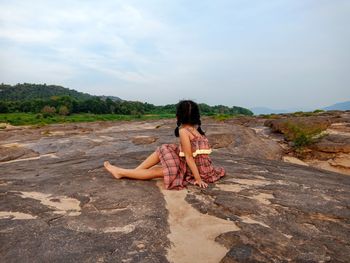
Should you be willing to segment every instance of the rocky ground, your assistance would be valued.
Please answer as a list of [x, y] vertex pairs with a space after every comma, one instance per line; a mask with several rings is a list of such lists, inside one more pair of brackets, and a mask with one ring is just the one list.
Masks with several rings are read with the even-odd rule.
[[[350, 175], [350, 111], [345, 112], [339, 111], [330, 111], [328, 112], [321, 112], [312, 116], [297, 117], [290, 114], [279, 115], [277, 119], [267, 120], [256, 118], [251, 118], [250, 127], [258, 131], [259, 136], [278, 142], [280, 146], [284, 149], [283, 153], [282, 160], [289, 162], [310, 166], [345, 174]], [[283, 135], [273, 132], [281, 129], [281, 124], [286, 120], [296, 123], [316, 124], [327, 128], [322, 132], [323, 136], [312, 144], [304, 148], [300, 151], [297, 151], [285, 140]], [[261, 127], [261, 121], [265, 121]]]
[[[112, 163], [131, 168], [136, 166], [159, 145], [178, 141], [173, 134], [174, 120], [164, 120], [136, 122], [103, 122], [72, 124], [57, 124], [39, 128], [31, 127], [10, 127], [0, 130], [0, 262], [349, 262], [350, 248], [350, 177], [341, 173], [282, 161], [291, 153], [282, 136], [271, 132], [271, 128], [264, 126], [266, 119], [244, 118], [219, 122], [204, 117], [203, 126], [214, 149], [212, 156], [213, 164], [226, 168], [227, 174], [221, 180], [205, 189], [193, 185], [182, 191], [164, 189], [162, 180], [141, 181], [129, 179], [116, 180], [103, 169], [103, 161], [108, 160]], [[336, 150], [348, 158], [348, 130], [347, 113], [331, 123], [329, 129], [335, 131], [312, 149], [310, 156], [326, 163], [339, 156], [330, 154]]]

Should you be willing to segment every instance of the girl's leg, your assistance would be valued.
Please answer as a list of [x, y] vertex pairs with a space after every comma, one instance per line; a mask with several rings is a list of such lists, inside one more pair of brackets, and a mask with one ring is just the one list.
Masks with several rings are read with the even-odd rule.
[[134, 169], [147, 169], [159, 163], [160, 161], [159, 157], [157, 153], [158, 152], [154, 152], [150, 155], [137, 167]]
[[112, 165], [107, 161], [103, 163], [105, 167], [115, 178], [119, 179], [125, 177], [134, 179], [147, 180], [155, 178], [163, 177], [163, 171], [162, 167], [158, 166], [153, 167], [149, 169], [140, 168], [136, 169], [125, 169]]

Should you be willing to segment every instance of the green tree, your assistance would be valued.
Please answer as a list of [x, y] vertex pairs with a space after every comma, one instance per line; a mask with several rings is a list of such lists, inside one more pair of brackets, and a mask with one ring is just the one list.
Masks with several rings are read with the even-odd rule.
[[62, 106], [60, 106], [59, 111], [58, 110], [59, 115], [63, 115], [64, 116], [69, 115], [70, 112], [69, 111], [68, 107], [64, 105]]
[[7, 103], [5, 102], [0, 101], [0, 113], [7, 113], [9, 110]]

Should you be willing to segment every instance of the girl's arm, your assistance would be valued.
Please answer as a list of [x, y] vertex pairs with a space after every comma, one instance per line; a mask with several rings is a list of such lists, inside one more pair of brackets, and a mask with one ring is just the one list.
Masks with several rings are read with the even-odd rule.
[[180, 129], [179, 132], [181, 146], [185, 156], [186, 162], [191, 170], [193, 175], [194, 175], [196, 181], [195, 184], [197, 183], [200, 186], [207, 187], [207, 183], [203, 182], [201, 178], [196, 164], [193, 157], [192, 153], [191, 144], [189, 136], [184, 129]]

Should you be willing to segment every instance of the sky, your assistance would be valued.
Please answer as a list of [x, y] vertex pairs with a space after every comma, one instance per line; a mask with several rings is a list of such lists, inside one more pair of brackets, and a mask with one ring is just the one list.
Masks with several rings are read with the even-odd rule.
[[54, 84], [94, 95], [112, 95], [127, 100], [147, 102], [157, 105], [172, 104], [182, 99], [191, 99], [197, 102], [212, 105], [242, 106], [248, 108], [263, 106], [280, 109], [299, 108], [318, 108], [350, 99], [350, 0], [231, 0], [225, 1], [189, 0], [151, 0], [129, 1], [106, 0], [102, 1], [82, 0], [40, 1], [0, 0], [0, 83], [13, 84], [24, 82]]

